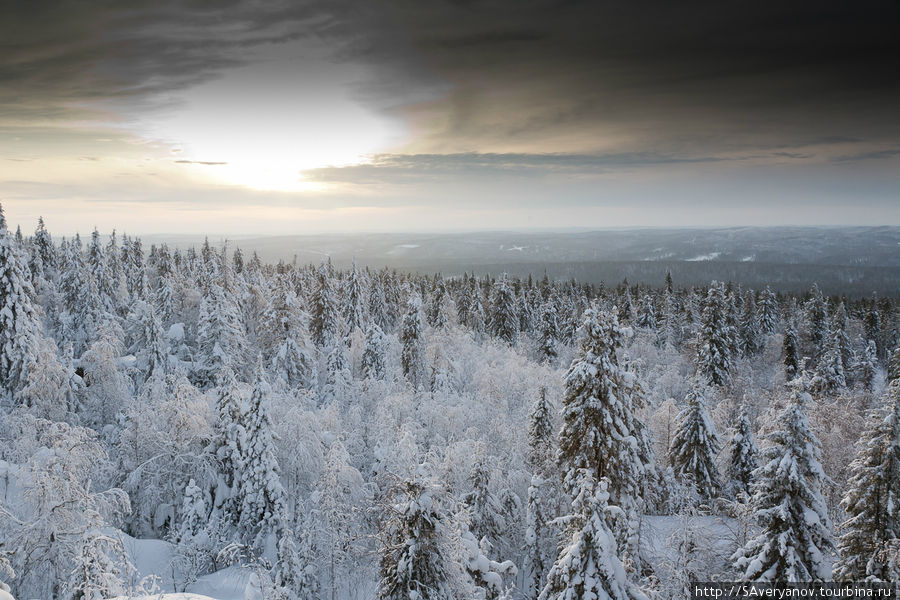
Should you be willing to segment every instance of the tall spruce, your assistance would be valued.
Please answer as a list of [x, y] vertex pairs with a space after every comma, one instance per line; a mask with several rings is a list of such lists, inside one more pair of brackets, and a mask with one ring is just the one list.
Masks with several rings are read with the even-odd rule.
[[810, 396], [806, 389], [806, 377], [800, 377], [791, 382], [791, 399], [776, 421], [783, 427], [767, 436], [773, 445], [762, 450], [762, 465], [753, 473], [756, 480], [752, 504], [762, 532], [734, 554], [735, 567], [742, 573], [741, 579], [747, 581], [784, 582], [826, 581], [830, 576], [825, 554], [832, 549], [831, 526], [821, 489], [826, 478], [821, 463], [821, 446], [810, 428], [805, 408]]
[[839, 581], [858, 581], [866, 579], [890, 580], [889, 566], [884, 559], [884, 552], [890, 543], [900, 539], [900, 382], [894, 382], [888, 390], [885, 406], [870, 413], [870, 425], [859, 443], [857, 456], [851, 464], [847, 491], [841, 504], [849, 517], [840, 525], [843, 533], [838, 542], [840, 558], [834, 567], [833, 578]]
[[720, 447], [717, 433], [706, 408], [702, 384], [696, 380], [686, 398], [687, 406], [678, 417], [679, 423], [669, 448], [669, 461], [676, 476], [694, 485], [700, 498], [707, 501], [718, 495], [721, 485], [716, 460]]

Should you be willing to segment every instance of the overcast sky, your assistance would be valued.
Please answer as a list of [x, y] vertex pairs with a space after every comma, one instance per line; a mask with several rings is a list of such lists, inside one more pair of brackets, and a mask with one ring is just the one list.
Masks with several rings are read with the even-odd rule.
[[900, 5], [895, 0], [838, 2], [606, 1], [257, 0], [115, 0], [90, 2], [33, 0], [0, 2], [0, 199], [10, 222], [30, 232], [41, 214], [54, 234], [116, 228], [132, 233], [297, 233], [343, 230], [438, 230], [569, 227], [777, 224], [900, 224]]

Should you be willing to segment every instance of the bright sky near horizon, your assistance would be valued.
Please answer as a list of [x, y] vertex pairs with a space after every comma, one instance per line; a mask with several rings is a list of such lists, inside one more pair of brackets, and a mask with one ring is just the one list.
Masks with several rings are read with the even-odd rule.
[[829, 224], [900, 224], [900, 41], [900, 4], [882, 1], [806, 3], [614, 2], [475, 0], [410, 3], [401, 1], [103, 0], [96, 2], [7, 2], [0, 7], [0, 196], [10, 224], [31, 232], [40, 214], [54, 234], [117, 229], [137, 233], [269, 233], [631, 226]]

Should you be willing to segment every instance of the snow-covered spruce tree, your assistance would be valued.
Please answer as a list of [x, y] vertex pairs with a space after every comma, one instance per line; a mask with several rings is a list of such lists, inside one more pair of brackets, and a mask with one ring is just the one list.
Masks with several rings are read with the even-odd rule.
[[490, 481], [490, 471], [484, 447], [480, 443], [475, 451], [475, 456], [469, 478], [473, 489], [463, 496], [463, 502], [469, 512], [469, 529], [477, 541], [487, 537], [491, 544], [496, 544], [503, 525], [502, 508], [498, 499], [491, 488]]
[[11, 396], [21, 390], [25, 384], [30, 366], [34, 359], [33, 350], [41, 335], [41, 327], [38, 315], [32, 301], [34, 294], [30, 279], [25, 272], [13, 239], [8, 232], [4, 215], [0, 205], [0, 393]]
[[248, 347], [240, 311], [233, 299], [214, 279], [209, 285], [201, 304], [197, 338], [197, 359], [192, 367], [193, 379], [200, 388], [212, 386], [215, 377], [224, 367], [228, 366], [241, 376], [247, 374]]
[[888, 545], [900, 538], [900, 382], [894, 382], [889, 389], [885, 406], [871, 413], [869, 427], [859, 443], [859, 452], [850, 467], [849, 487], [842, 502], [848, 518], [841, 526], [843, 534], [838, 541], [840, 557], [833, 570], [833, 579], [840, 581], [858, 581], [866, 579], [891, 580], [891, 574], [883, 559]]
[[875, 380], [878, 369], [877, 346], [874, 340], [870, 340], [862, 344], [863, 349], [853, 368], [854, 379], [866, 390], [872, 391], [875, 384]]
[[811, 388], [816, 393], [827, 395], [832, 395], [846, 387], [844, 364], [842, 357], [840, 337], [841, 329], [834, 329], [829, 337], [825, 351], [816, 365], [814, 376], [811, 382]]
[[39, 217], [38, 222], [32, 242], [36, 249], [37, 254], [40, 259], [40, 263], [42, 267], [42, 275], [49, 281], [53, 281], [56, 268], [56, 249], [52, 241], [52, 237], [46, 228], [43, 218]]
[[425, 350], [423, 328], [423, 314], [421, 298], [417, 292], [410, 290], [407, 297], [406, 309], [401, 326], [400, 341], [402, 345], [401, 354], [401, 363], [404, 375], [411, 384], [416, 388], [426, 385], [427, 381], [425, 369]]
[[366, 344], [362, 360], [362, 365], [364, 377], [374, 380], [381, 380], [385, 378], [385, 358], [386, 354], [387, 340], [380, 326], [372, 319], [366, 332]]
[[318, 598], [320, 589], [314, 566], [310, 564], [310, 556], [306, 556], [298, 549], [294, 539], [294, 534], [290, 529], [285, 529], [278, 541], [277, 552], [277, 560], [274, 569], [274, 582], [276, 589], [275, 600], [313, 599]]
[[888, 382], [892, 382], [900, 380], [900, 345], [894, 349], [890, 356], [888, 367], [887, 378]]
[[440, 484], [428, 475], [427, 465], [419, 465], [413, 478], [404, 481], [392, 491], [392, 502], [385, 508], [388, 513], [384, 519], [379, 533], [380, 549], [378, 599], [383, 600], [444, 600], [472, 596], [463, 570], [459, 534], [448, 511], [449, 497]]
[[517, 305], [516, 296], [505, 273], [500, 276], [495, 285], [491, 301], [490, 334], [500, 339], [511, 345], [515, 345], [519, 335], [519, 317], [517, 311]]
[[743, 312], [741, 316], [740, 325], [741, 353], [745, 356], [752, 357], [759, 353], [762, 347], [760, 338], [761, 330], [757, 312], [757, 307], [754, 295], [752, 291], [748, 291], [745, 296], [743, 306]]
[[551, 363], [555, 360], [558, 355], [558, 348], [560, 335], [557, 311], [558, 307], [555, 297], [551, 296], [542, 304], [540, 314], [539, 322], [537, 326], [539, 335], [538, 345], [539, 349], [539, 354], [542, 360]]
[[474, 600], [498, 600], [502, 597], [508, 598], [503, 587], [503, 575], [510, 575], [514, 577], [518, 572], [513, 562], [508, 560], [500, 562], [488, 558], [492, 553], [492, 545], [485, 537], [478, 541], [462, 521], [461, 526], [461, 543], [463, 548], [466, 572], [474, 589]]
[[790, 380], [799, 375], [801, 363], [799, 340], [797, 333], [796, 327], [792, 318], [790, 318], [786, 326], [782, 345], [783, 359], [786, 379]]
[[237, 505], [240, 515], [239, 525], [247, 541], [259, 551], [265, 551], [269, 544], [269, 538], [276, 539], [284, 526], [285, 504], [284, 491], [279, 478], [270, 409], [270, 388], [265, 378], [260, 357], [251, 398], [242, 405], [240, 418], [244, 425], [245, 437], [240, 440], [241, 458], [239, 474], [236, 483], [239, 501]]
[[275, 378], [291, 389], [298, 387], [309, 389], [315, 388], [316, 378], [316, 364], [314, 358], [315, 351], [306, 329], [307, 316], [286, 282], [280, 281], [262, 316], [260, 331], [257, 337]]
[[731, 451], [728, 469], [728, 485], [729, 491], [736, 495], [742, 494], [749, 498], [753, 476], [753, 472], [759, 467], [758, 456], [758, 448], [755, 441], [752, 427], [745, 406], [743, 406], [731, 440]]
[[312, 300], [310, 331], [314, 343], [321, 348], [331, 345], [339, 332], [339, 322], [336, 296], [329, 267], [324, 260], [316, 274], [316, 286], [313, 291]]
[[212, 447], [219, 469], [214, 496], [214, 507], [217, 517], [224, 523], [236, 526], [240, 520], [239, 507], [236, 502], [240, 473], [242, 468], [241, 443], [246, 434], [244, 425], [241, 420], [242, 400], [233, 371], [228, 366], [217, 376], [215, 437]]
[[178, 529], [175, 538], [178, 543], [194, 538], [201, 532], [208, 522], [209, 512], [203, 492], [196, 484], [194, 479], [190, 479], [188, 484], [185, 488], [179, 519]]
[[352, 265], [346, 284], [344, 317], [348, 334], [352, 334], [357, 329], [365, 331], [368, 318], [366, 310], [364, 287], [364, 275], [358, 271], [354, 258]]
[[529, 414], [528, 433], [529, 447], [528, 460], [532, 473], [531, 485], [529, 486], [526, 507], [525, 560], [528, 568], [528, 581], [526, 593], [532, 600], [536, 599], [544, 585], [544, 578], [548, 565], [554, 560], [555, 546], [555, 539], [550, 530], [550, 522], [553, 518], [554, 508], [552, 460], [554, 453], [554, 436], [555, 432], [552, 416], [552, 408], [546, 394], [546, 388], [542, 387]]
[[732, 340], [733, 333], [728, 322], [728, 308], [724, 293], [724, 286], [714, 281], [709, 288], [703, 307], [698, 336], [698, 346], [697, 366], [699, 373], [707, 380], [710, 385], [727, 386], [731, 382], [733, 367]]
[[761, 465], [754, 473], [755, 484], [752, 505], [762, 531], [731, 557], [743, 581], [788, 582], [824, 581], [830, 577], [824, 555], [834, 547], [830, 531], [831, 526], [821, 488], [826, 478], [820, 462], [821, 448], [809, 425], [804, 405], [810, 400], [804, 375], [792, 381], [790, 402], [776, 420], [783, 428], [766, 436], [774, 444], [762, 450]]
[[650, 294], [645, 294], [640, 305], [635, 323], [636, 326], [652, 331], [656, 329], [657, 325], [657, 321], [653, 299]]
[[558, 464], [562, 470], [564, 491], [571, 494], [578, 484], [576, 477], [580, 469], [588, 469], [599, 479], [606, 478], [609, 482], [609, 495], [624, 511], [625, 519], [611, 525], [636, 567], [639, 560], [636, 537], [638, 500], [644, 495], [645, 485], [655, 473], [651, 448], [644, 426], [633, 413], [643, 405], [643, 389], [634, 373], [619, 364], [617, 352], [622, 346], [623, 332], [614, 313], [599, 311], [593, 307], [585, 311], [582, 340], [578, 354], [566, 374], [563, 407], [563, 424], [559, 434]]
[[779, 316], [778, 301], [774, 292], [768, 286], [760, 293], [759, 316], [760, 332], [764, 335], [770, 335], [775, 333], [778, 324]]
[[687, 406], [678, 417], [678, 425], [669, 449], [669, 462], [677, 478], [692, 482], [702, 500], [707, 501], [717, 496], [721, 485], [716, 460], [720, 447], [717, 433], [706, 408], [702, 382], [695, 380], [685, 399]]
[[810, 291], [810, 297], [804, 306], [804, 316], [808, 334], [809, 350], [812, 356], [818, 356], [824, 349], [827, 340], [829, 336], [828, 309], [827, 302], [815, 282]]
[[586, 598], [616, 600], [640, 599], [645, 597], [627, 578], [625, 569], [617, 554], [615, 537], [607, 526], [609, 512], [619, 512], [618, 507], [609, 505], [609, 493], [606, 479], [596, 481], [593, 469], [578, 469], [570, 476], [574, 483], [571, 513], [555, 521], [563, 528], [567, 538], [566, 544], [562, 546], [558, 557], [548, 573], [546, 585], [539, 596], [539, 600], [573, 600]]
[[321, 404], [326, 404], [331, 402], [340, 401], [344, 399], [352, 381], [347, 345], [340, 339], [336, 338], [328, 351], [323, 383], [319, 395]]
[[391, 322], [383, 287], [382, 279], [376, 275], [371, 280], [369, 289], [368, 306], [368, 312], [371, 320], [380, 327], [382, 331], [388, 331], [391, 326]]
[[554, 454], [554, 443], [555, 429], [553, 421], [553, 409], [547, 395], [547, 388], [542, 386], [529, 414], [528, 429], [528, 435], [529, 449], [528, 460], [533, 472], [537, 472], [549, 477]]

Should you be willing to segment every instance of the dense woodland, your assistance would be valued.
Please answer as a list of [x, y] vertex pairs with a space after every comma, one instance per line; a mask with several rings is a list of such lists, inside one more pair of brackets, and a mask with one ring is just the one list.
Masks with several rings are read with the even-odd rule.
[[[17, 598], [97, 600], [136, 592], [154, 582], [138, 580], [119, 533], [172, 543], [171, 575], [179, 592], [210, 573], [237, 568], [250, 570], [262, 597], [277, 599], [469, 599], [684, 598], [687, 582], [720, 578], [756, 581], [900, 580], [900, 362], [897, 298], [826, 298], [816, 286], [800, 296], [712, 281], [703, 287], [683, 287], [669, 277], [654, 288], [623, 283], [600, 286], [537, 278], [424, 276], [330, 265], [265, 264], [235, 247], [173, 249], [124, 236], [54, 239], [41, 221], [32, 235], [10, 233], [4, 220], [0, 231], [0, 578]], [[648, 551], [647, 524], [664, 519], [674, 524], [664, 559]], [[714, 516], [730, 532], [726, 549], [711, 546], [697, 527]]]

